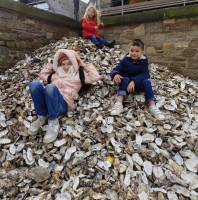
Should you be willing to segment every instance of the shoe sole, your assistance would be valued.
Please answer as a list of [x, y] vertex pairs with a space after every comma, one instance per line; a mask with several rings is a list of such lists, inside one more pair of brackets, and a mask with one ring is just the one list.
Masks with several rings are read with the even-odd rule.
[[[29, 132], [29, 130], [28, 130], [28, 133], [30, 136], [33, 136], [39, 133], [38, 133], [39, 131], [36, 133], [33, 134]], [[40, 129], [39, 129], [40, 130]]]

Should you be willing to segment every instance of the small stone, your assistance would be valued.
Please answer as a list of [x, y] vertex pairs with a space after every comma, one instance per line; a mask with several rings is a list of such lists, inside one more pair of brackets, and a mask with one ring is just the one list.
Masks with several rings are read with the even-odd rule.
[[34, 180], [37, 182], [42, 182], [50, 178], [51, 177], [50, 173], [48, 169], [40, 166], [36, 167], [32, 169], [31, 170], [30, 172], [34, 174]]

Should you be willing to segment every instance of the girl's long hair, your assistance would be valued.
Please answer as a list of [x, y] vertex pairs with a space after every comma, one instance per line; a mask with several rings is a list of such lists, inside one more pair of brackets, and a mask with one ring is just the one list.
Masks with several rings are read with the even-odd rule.
[[95, 7], [93, 6], [88, 6], [85, 12], [84, 17], [88, 24], [89, 24], [89, 20], [88, 11], [91, 7], [94, 11], [94, 17], [93, 17], [96, 22], [97, 26], [100, 24], [100, 20], [99, 15]]

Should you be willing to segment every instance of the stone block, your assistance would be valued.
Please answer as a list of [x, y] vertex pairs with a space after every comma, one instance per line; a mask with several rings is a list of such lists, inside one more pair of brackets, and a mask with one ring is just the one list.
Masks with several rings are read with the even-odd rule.
[[38, 39], [34, 39], [33, 42], [34, 43], [38, 43]]
[[19, 42], [16, 42], [16, 47], [18, 48], [25, 49], [26, 47], [26, 43], [23, 41]]
[[175, 48], [171, 42], [167, 42], [163, 43], [163, 50], [174, 50]]
[[194, 68], [198, 69], [198, 59], [188, 59], [188, 68]]
[[124, 32], [122, 33], [127, 34], [133, 34], [133, 30], [131, 29], [127, 29], [122, 31]]
[[124, 33], [121, 33], [120, 35], [120, 39], [123, 40], [125, 40], [127, 38], [128, 34]]
[[173, 32], [171, 33], [167, 33], [167, 42], [168, 40], [173, 41], [177, 41], [181, 38], [184, 39], [182, 38], [186, 38], [187, 34], [186, 36], [186, 32]]
[[0, 32], [7, 33], [9, 33], [11, 30], [8, 28], [4, 27], [0, 27]]
[[185, 68], [187, 66], [187, 62], [179, 62], [173, 61], [175, 62], [171, 62], [170, 65], [171, 68], [177, 68], [177, 67], [181, 68]]
[[10, 55], [17, 55], [17, 52], [15, 51], [10, 51], [10, 53], [9, 51]]
[[193, 30], [197, 30], [198, 28], [198, 21], [193, 21], [192, 24], [192, 28]]
[[8, 55], [9, 53], [9, 48], [1, 46], [0, 47], [0, 55]]
[[197, 35], [195, 31], [193, 30], [189, 31], [187, 33], [188, 38], [189, 37], [196, 37]]
[[182, 55], [184, 58], [193, 58], [196, 54], [196, 49], [189, 49], [189, 48], [185, 50], [184, 51]]
[[0, 41], [0, 46], [2, 46], [6, 45], [5, 41]]
[[54, 25], [56, 24], [48, 23], [44, 23], [42, 27], [42, 30], [48, 32], [58, 33], [58, 26]]
[[146, 54], [151, 54], [156, 53], [156, 51], [154, 47], [147, 47], [146, 50]]
[[175, 48], [187, 48], [188, 46], [188, 42], [175, 42], [174, 44]]
[[41, 44], [32, 44], [32, 48], [35, 50], [40, 48], [44, 46]]
[[47, 32], [46, 35], [47, 39], [51, 39], [53, 37], [53, 33]]
[[168, 67], [171, 71], [176, 72], [181, 74], [182, 72], [182, 67], [176, 66], [174, 66], [174, 67], [170, 65], [172, 64], [171, 62], [169, 67]]
[[141, 25], [134, 29], [133, 30], [135, 35], [140, 36], [145, 35], [145, 28], [144, 24], [141, 24]]
[[163, 25], [172, 24], [176, 23], [175, 22], [175, 19], [173, 18], [174, 19], [169, 19], [163, 20]]
[[172, 25], [171, 26], [170, 31], [177, 32], [181, 32], [179, 31], [183, 32], [184, 30], [187, 31], [191, 30], [191, 25], [189, 21], [185, 22], [181, 22], [175, 23]]
[[25, 16], [23, 15], [18, 15], [17, 18], [18, 22], [22, 23], [27, 24], [27, 20]]
[[35, 25], [35, 22], [32, 20], [28, 19], [27, 22], [27, 24], [34, 25]]
[[8, 47], [15, 47], [16, 43], [12, 41], [13, 42], [7, 41], [6, 44]]
[[166, 41], [166, 34], [162, 33], [158, 33], [160, 34], [153, 34], [152, 38], [152, 42], [153, 41], [157, 42]]
[[186, 77], [188, 77], [192, 79], [197, 79], [198, 75], [198, 69], [192, 68], [188, 68], [190, 67], [186, 68], [183, 68], [182, 70], [182, 74]]
[[13, 18], [13, 14], [11, 12], [3, 10], [0, 10], [0, 18], [7, 18], [12, 19]]
[[182, 17], [184, 18], [179, 18], [175, 21], [180, 22], [188, 21], [188, 18], [186, 17]]
[[159, 33], [163, 31], [163, 22], [161, 21], [157, 22], [150, 22], [145, 24], [145, 29], [146, 33]]

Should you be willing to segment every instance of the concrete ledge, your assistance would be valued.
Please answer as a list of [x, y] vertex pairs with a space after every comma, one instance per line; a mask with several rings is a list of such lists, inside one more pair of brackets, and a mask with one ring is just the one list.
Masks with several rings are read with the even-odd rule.
[[196, 4], [192, 4], [194, 5], [181, 6], [170, 8], [165, 8], [157, 10], [152, 10], [140, 12], [129, 14], [119, 15], [110, 17], [106, 17], [102, 18], [103, 23], [107, 26], [110, 25], [122, 24], [133, 23], [150, 21], [154, 21], [166, 19], [171, 18], [195, 16], [198, 15], [198, 5]]
[[0, 8], [17, 12], [27, 15], [42, 19], [48, 21], [61, 24], [63, 25], [67, 25], [72, 26], [78, 28], [82, 28], [79, 21], [73, 19], [65, 16], [52, 13], [48, 11], [40, 10], [42, 9], [35, 8], [31, 6], [11, 0], [0, 0]]

